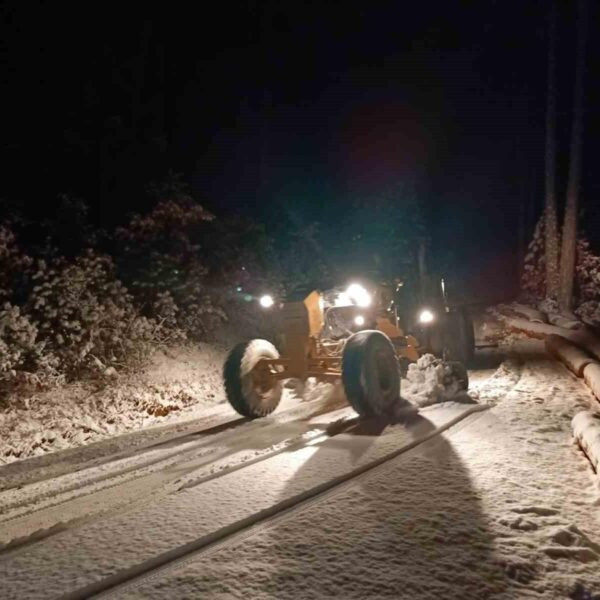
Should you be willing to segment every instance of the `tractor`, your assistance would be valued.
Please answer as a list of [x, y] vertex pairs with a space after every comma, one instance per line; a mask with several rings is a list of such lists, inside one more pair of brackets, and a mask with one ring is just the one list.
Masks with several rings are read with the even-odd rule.
[[336, 288], [324, 293], [314, 290], [300, 298], [278, 303], [269, 294], [258, 298], [260, 305], [267, 310], [280, 310], [283, 323], [281, 355], [271, 342], [259, 338], [236, 345], [227, 356], [223, 371], [226, 394], [231, 405], [239, 414], [250, 418], [263, 417], [274, 411], [281, 399], [284, 380], [315, 378], [320, 381], [335, 383], [341, 379], [348, 402], [360, 416], [380, 416], [389, 413], [399, 399], [401, 369], [424, 353], [430, 352], [448, 361], [465, 390], [469, 387], [466, 366], [472, 358], [474, 350], [473, 324], [465, 309], [451, 309], [446, 301], [444, 281], [440, 282], [439, 288], [428, 296], [430, 302], [418, 308], [414, 301], [422, 298], [407, 295], [401, 280], [368, 286], [355, 282], [344, 289]]

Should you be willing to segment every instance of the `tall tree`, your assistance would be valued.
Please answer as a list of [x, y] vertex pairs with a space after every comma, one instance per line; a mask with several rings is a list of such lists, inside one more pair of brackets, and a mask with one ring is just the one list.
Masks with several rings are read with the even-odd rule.
[[557, 2], [553, 0], [550, 11], [548, 29], [547, 93], [546, 125], [545, 170], [545, 242], [546, 276], [546, 297], [557, 298], [559, 289], [559, 247], [557, 221], [556, 196], [556, 103], [555, 76], [556, 50]]
[[576, 252], [577, 230], [577, 220], [579, 204], [583, 127], [583, 104], [585, 53], [588, 11], [587, 0], [579, 0], [578, 7], [576, 64], [573, 104], [573, 121], [571, 133], [569, 168], [567, 191], [561, 250], [559, 305], [562, 311], [571, 311], [573, 304], [573, 294]]

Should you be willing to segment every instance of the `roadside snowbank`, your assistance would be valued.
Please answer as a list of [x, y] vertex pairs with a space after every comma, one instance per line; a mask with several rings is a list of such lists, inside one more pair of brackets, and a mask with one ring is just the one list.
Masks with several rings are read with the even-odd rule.
[[126, 378], [122, 377], [100, 389], [94, 389], [91, 384], [73, 384], [13, 401], [0, 408], [0, 464], [5, 464], [16, 460], [90, 443], [118, 434], [176, 420], [185, 420], [197, 417], [207, 407], [225, 401], [221, 378], [224, 351], [216, 346], [203, 344], [193, 347], [179, 348], [168, 353], [158, 352], [149, 366], [142, 372]]

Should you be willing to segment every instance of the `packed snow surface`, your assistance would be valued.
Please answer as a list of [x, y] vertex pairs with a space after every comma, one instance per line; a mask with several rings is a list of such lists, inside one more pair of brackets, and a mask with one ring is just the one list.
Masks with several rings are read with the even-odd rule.
[[356, 481], [247, 536], [220, 545], [113, 594], [118, 598], [204, 597], [227, 598], [525, 598], [588, 598], [600, 593], [600, 521], [598, 513], [599, 494], [590, 465], [571, 440], [569, 423], [574, 413], [594, 401], [587, 390], [561, 366], [529, 348], [475, 390], [481, 401], [494, 403], [493, 408], [462, 423]]
[[[298, 413], [294, 419], [283, 419], [284, 413], [243, 425], [239, 435], [225, 434], [214, 441], [198, 439], [203, 455], [189, 455], [191, 462], [165, 463], [161, 470], [126, 484], [142, 488], [151, 482], [137, 501], [104, 514], [94, 504], [102, 497], [90, 494], [88, 517], [60, 529], [61, 504], [51, 508], [59, 529], [0, 554], [3, 575], [0, 596], [8, 598], [49, 598], [80, 589], [192, 543], [245, 519], [257, 524], [222, 541], [108, 592], [117, 598], [480, 598], [582, 598], [600, 594], [600, 487], [590, 462], [571, 437], [571, 421], [576, 413], [599, 405], [586, 386], [559, 363], [545, 355], [542, 342], [526, 342], [507, 349], [508, 357], [485, 356], [482, 370], [469, 373], [472, 383], [469, 395], [489, 410], [472, 414], [473, 406], [451, 402], [436, 403], [393, 423], [376, 420], [357, 420], [350, 407]], [[401, 453], [389, 461], [265, 523], [254, 519], [264, 510], [400, 449]], [[226, 462], [241, 452], [258, 457], [218, 477], [210, 463], [204, 464], [206, 453], [224, 449]], [[5, 542], [20, 535], [15, 522], [0, 520], [0, 534]], [[307, 442], [281, 446], [285, 439], [296, 440], [301, 433]], [[330, 393], [332, 388], [311, 386], [311, 394]], [[28, 493], [29, 485], [24, 485], [11, 500]], [[431, 374], [438, 367], [432, 363], [423, 368]], [[444, 430], [438, 429], [458, 417], [456, 424]], [[435, 388], [437, 377], [423, 377]], [[124, 490], [116, 481], [113, 496]]]

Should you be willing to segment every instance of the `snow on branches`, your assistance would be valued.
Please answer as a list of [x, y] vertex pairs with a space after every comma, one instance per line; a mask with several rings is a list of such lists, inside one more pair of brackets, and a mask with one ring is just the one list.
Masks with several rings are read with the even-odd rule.
[[[576, 270], [575, 274], [576, 280], [576, 306], [575, 313], [586, 322], [600, 323], [600, 256], [595, 255], [591, 250], [589, 242], [584, 238], [580, 238], [577, 243]], [[546, 298], [546, 288], [544, 224], [544, 219], [542, 215], [536, 226], [524, 260], [523, 270], [521, 278], [521, 288], [525, 301], [536, 305], [548, 312], [558, 312], [558, 307], [555, 299]]]

